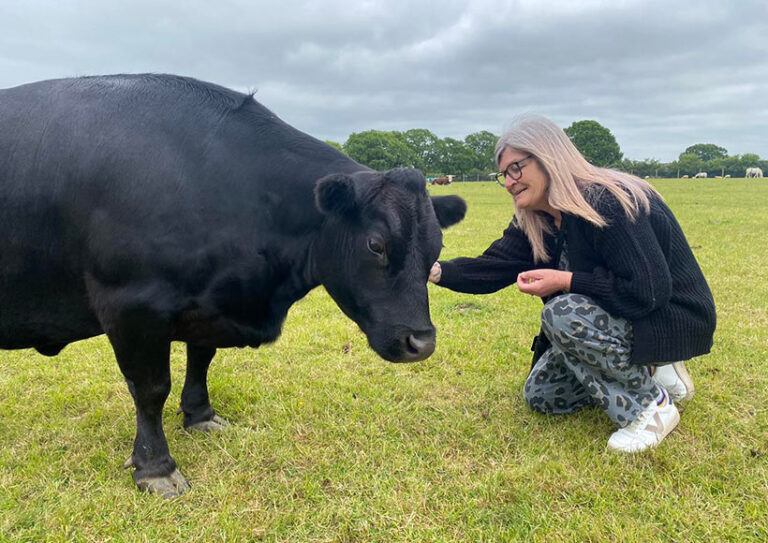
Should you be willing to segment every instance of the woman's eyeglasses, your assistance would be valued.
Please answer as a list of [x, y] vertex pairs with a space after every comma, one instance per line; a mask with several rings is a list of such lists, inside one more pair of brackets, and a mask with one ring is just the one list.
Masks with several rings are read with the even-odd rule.
[[534, 157], [533, 155], [529, 155], [515, 162], [513, 162], [503, 171], [495, 174], [495, 179], [498, 184], [502, 186], [506, 186], [506, 178], [507, 176], [516, 181], [522, 177], [522, 169], [525, 165], [523, 163]]

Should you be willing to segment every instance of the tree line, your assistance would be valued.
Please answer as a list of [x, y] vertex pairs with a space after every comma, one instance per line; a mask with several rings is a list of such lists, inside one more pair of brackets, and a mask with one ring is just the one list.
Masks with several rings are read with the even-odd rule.
[[410, 167], [419, 169], [427, 176], [436, 176], [449, 174], [462, 175], [472, 175], [481, 174], [485, 180], [488, 174], [495, 169], [494, 150], [498, 137], [487, 131], [473, 133], [465, 137], [463, 141], [448, 137], [440, 139], [428, 129], [412, 129], [404, 132], [371, 130], [352, 134], [343, 145], [330, 141], [326, 142], [336, 147], [358, 162], [377, 170], [385, 170], [398, 167]]
[[[451, 174], [462, 176], [476, 176], [481, 179], [487, 179], [496, 168], [494, 150], [499, 137], [488, 131], [482, 131], [470, 134], [461, 140], [448, 137], [440, 138], [428, 129], [412, 129], [404, 132], [372, 130], [351, 134], [344, 144], [331, 141], [326, 141], [360, 163], [377, 170], [385, 170], [400, 167], [417, 168], [429, 177]], [[768, 160], [763, 160], [756, 154], [748, 154], [729, 156], [726, 149], [713, 144], [699, 143], [686, 148], [675, 161], [664, 163], [654, 159], [634, 160], [625, 157], [610, 130], [593, 120], [576, 121], [564, 130], [583, 155], [594, 165], [614, 168], [643, 177], [673, 177], [692, 176], [700, 172], [707, 172], [709, 177], [719, 176], [743, 177], [747, 167], [759, 167], [768, 173]]]
[[740, 155], [729, 156], [726, 149], [713, 144], [700, 143], [688, 147], [679, 156], [678, 160], [666, 163], [653, 159], [648, 159], [637, 161], [624, 159], [616, 166], [621, 170], [641, 176], [673, 178], [685, 175], [691, 177], [700, 172], [706, 172], [710, 177], [730, 175], [732, 177], [744, 177], [747, 168], [758, 167], [764, 171], [768, 171], [768, 160], [762, 159], [757, 154], [747, 153]]

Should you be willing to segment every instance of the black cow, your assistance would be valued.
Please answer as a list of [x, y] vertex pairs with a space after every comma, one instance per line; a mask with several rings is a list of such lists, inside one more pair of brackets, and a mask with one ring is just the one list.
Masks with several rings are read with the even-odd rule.
[[277, 339], [289, 307], [318, 285], [323, 285], [342, 310], [361, 327], [374, 351], [391, 362], [426, 359], [435, 349], [435, 330], [430, 320], [426, 285], [429, 269], [441, 250], [441, 228], [462, 220], [467, 206], [458, 196], [429, 197], [424, 176], [415, 170], [371, 171], [326, 144], [290, 127], [248, 95], [192, 79], [165, 75], [122, 75], [45, 81], [0, 91], [0, 349], [34, 348], [51, 357], [71, 342], [106, 333], [137, 408], [137, 432], [130, 464], [136, 486], [171, 498], [188, 487], [170, 454], [162, 426], [162, 409], [170, 389], [169, 353], [171, 340], [187, 342], [187, 372], [181, 400], [185, 427], [209, 430], [224, 425], [209, 403], [206, 374], [217, 347], [258, 346]]

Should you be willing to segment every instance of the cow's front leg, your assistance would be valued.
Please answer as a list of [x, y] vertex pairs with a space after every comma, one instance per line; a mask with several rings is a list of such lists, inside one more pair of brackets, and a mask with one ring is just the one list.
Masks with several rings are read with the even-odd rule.
[[184, 415], [184, 427], [190, 430], [208, 431], [221, 430], [228, 423], [216, 414], [210, 403], [207, 385], [207, 371], [216, 352], [215, 348], [196, 345], [187, 343], [187, 366], [185, 382], [181, 397], [181, 410]]
[[107, 333], [112, 344], [121, 370], [126, 379], [136, 407], [137, 428], [132, 456], [127, 461], [125, 467], [134, 466], [133, 479], [139, 489], [155, 493], [167, 498], [177, 497], [190, 487], [177, 468], [174, 459], [170, 456], [167, 442], [162, 425], [162, 411], [171, 387], [169, 356], [170, 352], [170, 342], [166, 336], [155, 335], [150, 327], [143, 327], [140, 331], [118, 326]]

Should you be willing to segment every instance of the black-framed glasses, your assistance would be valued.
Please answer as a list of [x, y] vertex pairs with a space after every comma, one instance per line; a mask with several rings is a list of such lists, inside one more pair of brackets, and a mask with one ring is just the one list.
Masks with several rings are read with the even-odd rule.
[[513, 162], [503, 171], [495, 174], [495, 179], [498, 184], [502, 186], [506, 186], [506, 178], [507, 176], [516, 181], [522, 177], [522, 169], [525, 165], [523, 163], [534, 157], [533, 155], [529, 155], [515, 162]]

